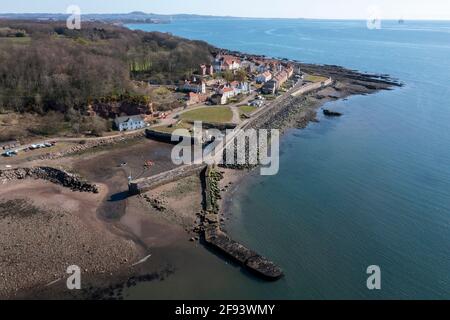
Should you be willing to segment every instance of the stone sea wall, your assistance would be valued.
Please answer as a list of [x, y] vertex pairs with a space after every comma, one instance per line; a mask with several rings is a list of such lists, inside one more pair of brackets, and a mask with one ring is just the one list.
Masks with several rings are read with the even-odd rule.
[[132, 181], [129, 184], [129, 193], [132, 195], [136, 195], [147, 192], [159, 186], [196, 174], [199, 174], [206, 166], [202, 164], [197, 165], [187, 165], [179, 167], [170, 171], [166, 172], [153, 176]]

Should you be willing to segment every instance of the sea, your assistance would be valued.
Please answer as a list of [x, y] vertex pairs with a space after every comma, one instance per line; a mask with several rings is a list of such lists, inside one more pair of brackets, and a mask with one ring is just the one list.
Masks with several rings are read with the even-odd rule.
[[[218, 47], [256, 54], [293, 59], [309, 63], [338, 65], [363, 72], [388, 74], [402, 82], [405, 86], [392, 90], [328, 103], [325, 107], [344, 113], [341, 118], [326, 118], [319, 114], [319, 122], [310, 124], [306, 129], [290, 129], [281, 139], [280, 172], [274, 176], [250, 175], [235, 191], [229, 209], [231, 217], [226, 226], [231, 236], [279, 264], [285, 270], [285, 277], [277, 282], [266, 282], [253, 277], [239, 267], [203, 248], [175, 248], [167, 255], [167, 264], [173, 262], [176, 271], [163, 281], [142, 284], [124, 291], [126, 298], [151, 299], [450, 299], [450, 21], [382, 21], [380, 29], [368, 28], [367, 21], [255, 19], [219, 19], [215, 20], [175, 20], [170, 24], [128, 24], [131, 29], [166, 32], [186, 38], [206, 41]], [[381, 290], [368, 290], [368, 266], [379, 266]]]

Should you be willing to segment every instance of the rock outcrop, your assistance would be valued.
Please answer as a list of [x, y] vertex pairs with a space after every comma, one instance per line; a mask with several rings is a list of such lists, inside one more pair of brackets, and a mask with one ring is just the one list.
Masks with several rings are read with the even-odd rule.
[[105, 103], [107, 102], [101, 103], [101, 102], [93, 104], [91, 107], [94, 112], [100, 116], [107, 119], [114, 118], [121, 115], [125, 115], [130, 116], [142, 114], [151, 114], [153, 111], [153, 106], [151, 103], [145, 104], [132, 103], [130, 102], [124, 101], [122, 102], [113, 102]]
[[50, 167], [34, 167], [30, 168], [20, 168], [8, 170], [0, 170], [0, 180], [5, 181], [21, 180], [29, 178], [40, 179], [52, 182], [75, 191], [93, 193], [98, 193], [99, 191], [97, 186], [86, 181], [77, 175], [67, 172], [63, 170]]
[[324, 115], [330, 117], [338, 117], [342, 116], [342, 113], [337, 112], [326, 109], [324, 109], [323, 112]]

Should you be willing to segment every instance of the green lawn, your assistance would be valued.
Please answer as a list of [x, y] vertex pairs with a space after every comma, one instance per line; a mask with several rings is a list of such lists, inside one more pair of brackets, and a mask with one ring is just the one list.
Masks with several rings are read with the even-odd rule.
[[188, 121], [201, 121], [211, 123], [230, 123], [234, 115], [229, 107], [204, 107], [206, 108], [201, 108], [186, 112], [180, 115], [180, 119]]
[[316, 83], [317, 82], [323, 82], [327, 80], [328, 78], [322, 76], [314, 75], [307, 75], [304, 80], [307, 81]]
[[239, 111], [241, 115], [244, 114], [250, 114], [257, 110], [257, 107], [253, 106], [248, 106], [244, 105], [239, 107]]
[[150, 129], [156, 131], [158, 132], [169, 133], [171, 133], [177, 129], [185, 129], [190, 130], [192, 129], [192, 125], [189, 123], [187, 123], [182, 121], [177, 124], [172, 126], [167, 126], [169, 125], [154, 127]]

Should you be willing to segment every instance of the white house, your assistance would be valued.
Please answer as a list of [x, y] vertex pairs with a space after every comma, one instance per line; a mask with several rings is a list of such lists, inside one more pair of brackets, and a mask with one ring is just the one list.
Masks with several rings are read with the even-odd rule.
[[206, 92], [206, 84], [204, 81], [198, 82], [193, 82], [185, 81], [184, 85], [180, 89], [184, 91], [191, 92], [205, 94]]
[[138, 115], [136, 116], [129, 116], [117, 117], [114, 121], [116, 129], [120, 131], [129, 131], [141, 129], [145, 127], [146, 125], [142, 116]]
[[224, 56], [217, 56], [213, 64], [213, 67], [216, 72], [225, 71], [230, 70], [231, 71], [239, 69], [241, 66], [241, 62], [239, 58], [233, 56], [227, 56], [229, 55]]
[[241, 63], [239, 59], [231, 56], [225, 56], [223, 62], [223, 66], [224, 70], [232, 70], [230, 71], [236, 70], [240, 68], [240, 63]]
[[251, 88], [249, 83], [247, 82], [239, 82], [235, 81], [230, 84], [231, 88], [233, 88], [235, 92], [235, 95], [242, 94], [247, 94], [251, 92]]
[[259, 83], [265, 83], [271, 80], [272, 79], [272, 75], [269, 71], [265, 71], [264, 73], [259, 74], [256, 78], [256, 82]]
[[227, 96], [226, 96], [222, 94], [214, 94], [211, 98], [211, 100], [214, 104], [219, 105], [225, 105], [227, 102], [228, 101]]
[[238, 94], [236, 89], [231, 87], [226, 87], [222, 89], [218, 92], [221, 94], [228, 100], [228, 99], [233, 97], [237, 95]]

